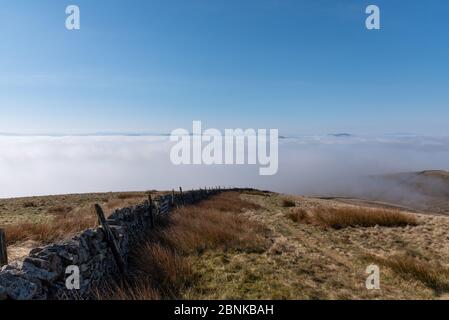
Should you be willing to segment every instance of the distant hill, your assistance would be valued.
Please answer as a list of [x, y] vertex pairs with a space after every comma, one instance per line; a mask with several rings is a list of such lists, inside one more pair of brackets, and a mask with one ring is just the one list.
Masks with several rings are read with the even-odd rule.
[[449, 197], [449, 172], [441, 170], [425, 170], [427, 171], [416, 172], [402, 173], [386, 175], [385, 178], [388, 180], [396, 181], [396, 182], [414, 190], [415, 191], [422, 194], [433, 197]]
[[354, 135], [347, 133], [337, 133], [335, 134], [329, 134], [329, 136], [340, 137], [351, 137]]
[[432, 177], [442, 179], [446, 181], [449, 181], [449, 172], [441, 170], [429, 170], [427, 171], [423, 171], [419, 173], [418, 174], [418, 175]]
[[441, 170], [428, 170], [419, 172], [407, 172], [370, 177], [364, 184], [361, 192], [359, 196], [364, 198], [391, 202], [409, 206], [421, 210], [439, 213], [449, 214], [449, 172]]

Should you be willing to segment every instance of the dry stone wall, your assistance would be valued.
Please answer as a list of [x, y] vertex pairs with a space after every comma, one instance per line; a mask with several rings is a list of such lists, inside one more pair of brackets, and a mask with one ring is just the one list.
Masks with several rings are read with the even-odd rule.
[[[119, 269], [110, 248], [103, 229], [101, 227], [94, 229], [89, 229], [77, 235], [70, 240], [33, 249], [20, 266], [5, 265], [0, 271], [0, 300], [23, 300], [88, 299], [92, 297], [94, 288], [99, 288], [119, 274]], [[133, 246], [149, 231], [152, 221], [155, 217], [168, 214], [172, 208], [179, 205], [196, 203], [220, 191], [215, 189], [213, 190], [201, 190], [162, 196], [151, 203], [147, 201], [140, 205], [116, 210], [107, 220], [119, 248], [119, 252], [127, 266], [128, 255]], [[66, 271], [69, 266], [77, 266], [80, 273], [79, 289], [67, 289], [66, 282], [68, 275]]]

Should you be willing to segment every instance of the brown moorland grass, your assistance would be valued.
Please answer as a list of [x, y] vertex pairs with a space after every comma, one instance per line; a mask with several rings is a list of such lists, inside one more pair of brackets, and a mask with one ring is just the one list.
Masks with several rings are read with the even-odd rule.
[[107, 214], [110, 207], [111, 210], [140, 203], [148, 198], [148, 192], [136, 192], [124, 192], [116, 193], [112, 192], [102, 193], [70, 194], [64, 195], [42, 196], [20, 198], [0, 199], [0, 226], [4, 226], [10, 224], [15, 224], [27, 222], [40, 223], [49, 221], [53, 219], [55, 215], [68, 213], [70, 211], [75, 211], [92, 206], [96, 203], [105, 206], [105, 211]]
[[125, 200], [130, 199], [137, 198], [141, 197], [141, 194], [139, 193], [127, 192], [129, 193], [121, 193], [116, 196], [118, 198], [116, 199]]
[[35, 202], [31, 201], [25, 201], [22, 206], [24, 207], [22, 208], [33, 208], [37, 206]]
[[[68, 239], [76, 234], [90, 228], [95, 228], [98, 224], [96, 215], [92, 205], [76, 207], [74, 207], [62, 204], [50, 206], [47, 210], [51, 217], [41, 222], [26, 222], [11, 224], [7, 224], [0, 227], [5, 228], [7, 244], [9, 246], [24, 241], [31, 240], [35, 241], [42, 245], [51, 243], [56, 241]], [[131, 193], [123, 193], [111, 198], [103, 205], [107, 217], [115, 210], [121, 208], [130, 206], [139, 203], [146, 198], [142, 195]], [[123, 200], [119, 195], [126, 195]]]
[[282, 207], [295, 207], [296, 205], [297, 204], [293, 201], [289, 199], [282, 199], [281, 204]]
[[214, 198], [196, 204], [196, 207], [203, 209], [212, 209], [224, 212], [233, 212], [235, 213], [242, 212], [245, 210], [256, 210], [260, 208], [260, 206], [254, 203], [244, 200], [240, 198], [240, 194], [237, 192], [231, 191], [233, 192], [226, 192], [213, 197]]
[[118, 283], [112, 284], [105, 284], [103, 288], [101, 289], [98, 288], [94, 290], [93, 295], [93, 299], [104, 300], [161, 300], [161, 297], [157, 289], [152, 286], [150, 281], [143, 281], [138, 285], [132, 284], [125, 280], [123, 280]]
[[3, 226], [7, 236], [6, 238], [8, 246], [22, 241], [32, 240], [42, 244], [47, 244], [52, 242], [69, 238], [73, 235], [86, 229], [97, 226], [97, 219], [93, 210], [84, 209], [84, 210], [56, 215], [52, 220], [41, 223], [34, 223], [28, 222]]
[[68, 213], [74, 209], [70, 206], [64, 205], [56, 205], [58, 206], [53, 206], [48, 209], [48, 212], [52, 214], [64, 214]]
[[336, 207], [332, 208], [307, 210], [298, 208], [294, 208], [287, 216], [294, 222], [300, 222], [318, 225], [335, 229], [339, 229], [349, 227], [372, 227], [376, 226], [391, 227], [397, 227], [414, 226], [418, 225], [418, 221], [416, 217], [411, 214], [402, 212], [398, 210], [378, 208], [369, 208], [363, 207], [350, 206], [346, 207]]
[[266, 249], [264, 240], [259, 234], [265, 230], [259, 224], [249, 221], [242, 213], [242, 209], [257, 208], [258, 206], [240, 199], [240, 194], [236, 192], [226, 192], [193, 206], [186, 206], [175, 210], [167, 220], [159, 221], [159, 227], [150, 233], [144, 244], [133, 252], [130, 259], [132, 270], [129, 278], [99, 295], [98, 299], [128, 299], [135, 300], [158, 299], [176, 299], [182, 297], [182, 292], [188, 291], [194, 284], [200, 275], [195, 272], [192, 265], [192, 259], [198, 258], [207, 250], [229, 250], [261, 252]]
[[390, 268], [399, 275], [406, 279], [410, 279], [411, 278], [419, 281], [428, 287], [432, 289], [438, 294], [449, 291], [449, 269], [443, 267], [437, 264], [428, 262], [422, 259], [413, 256], [409, 254], [397, 255], [399, 254], [385, 258], [371, 255], [367, 258]]

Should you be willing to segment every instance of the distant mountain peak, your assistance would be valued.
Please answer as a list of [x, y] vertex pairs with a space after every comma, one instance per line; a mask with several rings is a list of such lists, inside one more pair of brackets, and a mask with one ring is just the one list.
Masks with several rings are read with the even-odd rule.
[[340, 137], [351, 137], [354, 135], [347, 133], [335, 133], [333, 134], [329, 134], [329, 136]]

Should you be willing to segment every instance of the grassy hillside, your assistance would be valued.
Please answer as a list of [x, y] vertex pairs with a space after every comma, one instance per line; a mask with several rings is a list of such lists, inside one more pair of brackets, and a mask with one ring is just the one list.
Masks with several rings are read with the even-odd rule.
[[[436, 299], [449, 298], [449, 235], [449, 217], [427, 213], [423, 214], [376, 202], [350, 201], [293, 196], [257, 191], [227, 192], [195, 205], [179, 208], [168, 219], [159, 221], [157, 230], [148, 234], [148, 238], [132, 252], [130, 273], [117, 284], [111, 284], [108, 292], [98, 292], [99, 299], [338, 299]], [[93, 203], [100, 203], [109, 211], [146, 200], [147, 193], [110, 193], [104, 194], [76, 195], [1, 200], [3, 223], [8, 237], [10, 257], [20, 260], [33, 247], [66, 238], [85, 228], [96, 225], [96, 216], [91, 210]], [[367, 275], [364, 270], [372, 263], [380, 267], [381, 290], [366, 290], [365, 283]]]
[[5, 229], [7, 237], [8, 253], [10, 261], [16, 261], [27, 255], [32, 248], [56, 241], [70, 238], [78, 232], [97, 225], [97, 218], [93, 206], [96, 202], [101, 204], [107, 215], [116, 209], [140, 203], [148, 197], [148, 192], [130, 192], [126, 193], [98, 193], [35, 197], [8, 199], [0, 199], [0, 228]]
[[6, 225], [29, 222], [36, 223], [49, 221], [56, 216], [63, 214], [67, 214], [74, 213], [91, 208], [95, 202], [105, 206], [105, 210], [109, 212], [115, 209], [131, 204], [140, 202], [148, 196], [148, 192], [128, 192], [114, 193], [110, 193], [96, 193], [32, 197], [4, 199], [0, 199], [0, 225]]
[[355, 197], [372, 200], [383, 201], [403, 205], [413, 209], [449, 215], [449, 172], [438, 170], [427, 170], [429, 171], [399, 173], [380, 176], [373, 176], [363, 181], [360, 185], [359, 190], [354, 192]]
[[417, 192], [431, 197], [438, 198], [444, 198], [448, 199], [449, 195], [449, 172], [438, 170], [428, 170], [428, 171], [405, 173], [393, 174], [385, 176], [385, 178], [395, 181], [401, 184], [406, 187], [410, 188]]
[[[106, 295], [99, 295], [103, 299], [294, 299], [434, 299], [449, 298], [449, 259], [446, 254], [449, 249], [449, 239], [446, 231], [449, 226], [449, 217], [425, 215], [383, 208], [350, 205], [330, 200], [288, 196], [262, 192], [223, 194], [196, 206], [183, 208], [176, 211], [170, 220], [163, 222], [159, 230], [148, 238], [146, 243], [133, 253], [131, 274], [125, 282], [112, 287]], [[367, 266], [374, 263], [380, 267], [381, 290], [367, 290], [365, 286]], [[338, 216], [338, 225], [330, 223]]]

